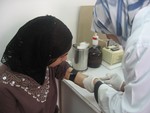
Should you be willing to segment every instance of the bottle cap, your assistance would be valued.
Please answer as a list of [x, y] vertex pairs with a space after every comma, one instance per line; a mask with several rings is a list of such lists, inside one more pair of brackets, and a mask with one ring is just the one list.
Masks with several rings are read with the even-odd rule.
[[92, 38], [92, 44], [97, 46], [99, 41], [98, 39], [99, 39], [98, 35], [97, 34], [96, 32]]

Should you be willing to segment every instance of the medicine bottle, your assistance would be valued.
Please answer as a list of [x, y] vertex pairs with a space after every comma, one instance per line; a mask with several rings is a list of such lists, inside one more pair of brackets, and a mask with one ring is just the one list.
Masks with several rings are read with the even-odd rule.
[[98, 40], [99, 38], [96, 32], [92, 38], [92, 45], [89, 49], [88, 58], [88, 67], [94, 68], [98, 68], [101, 64], [102, 60], [102, 52], [101, 47], [100, 47], [98, 42], [100, 41]]

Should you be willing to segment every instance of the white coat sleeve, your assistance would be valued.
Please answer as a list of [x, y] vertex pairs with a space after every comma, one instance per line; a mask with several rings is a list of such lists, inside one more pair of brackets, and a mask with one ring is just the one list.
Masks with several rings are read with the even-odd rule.
[[124, 92], [119, 92], [109, 86], [105, 84], [102, 84], [100, 87], [94, 88], [94, 92], [95, 98], [98, 103], [99, 106], [103, 113], [123, 113], [121, 112], [122, 110], [121, 104], [122, 102], [122, 98], [121, 100], [123, 93]]

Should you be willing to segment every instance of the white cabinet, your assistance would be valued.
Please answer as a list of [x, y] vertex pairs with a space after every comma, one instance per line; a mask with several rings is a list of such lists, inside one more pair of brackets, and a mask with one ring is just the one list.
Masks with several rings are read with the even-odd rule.
[[[91, 104], [87, 102], [85, 98], [84, 100], [85, 97], [83, 97], [77, 92], [69, 86], [69, 85], [66, 81], [62, 81], [61, 86], [61, 113], [100, 113], [100, 110], [99, 110], [95, 108], [96, 109], [92, 108], [89, 104]], [[92, 94], [91, 98], [93, 96]]]

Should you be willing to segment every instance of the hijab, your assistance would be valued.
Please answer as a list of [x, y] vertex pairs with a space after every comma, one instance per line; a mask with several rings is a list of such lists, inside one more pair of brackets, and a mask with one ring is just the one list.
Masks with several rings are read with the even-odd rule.
[[94, 8], [93, 14], [94, 14], [92, 30], [95, 32], [101, 32], [105, 34], [113, 34], [117, 36], [121, 43], [125, 41], [127, 41], [128, 38], [131, 34], [132, 24], [135, 16], [138, 11], [144, 7], [150, 4], [150, 0], [97, 0], [97, 1]]
[[70, 50], [72, 43], [72, 35], [70, 31], [66, 25], [61, 21], [53, 16], [47, 16], [40, 16], [35, 18], [31, 20], [21, 27], [13, 38], [8, 44], [2, 57], [1, 62], [11, 68], [11, 70], [15, 71], [16, 72], [22, 73], [31, 77], [35, 80], [40, 84], [43, 84], [45, 78], [46, 70], [47, 66], [54, 62], [54, 59], [56, 59]]

